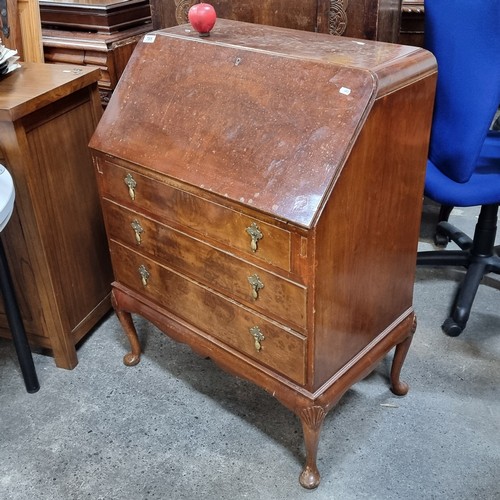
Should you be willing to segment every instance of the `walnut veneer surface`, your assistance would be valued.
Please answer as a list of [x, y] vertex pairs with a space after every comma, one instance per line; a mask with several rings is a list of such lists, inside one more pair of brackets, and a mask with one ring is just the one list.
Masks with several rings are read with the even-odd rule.
[[185, 25], [156, 32], [139, 43], [90, 143], [93, 153], [114, 270], [113, 304], [132, 346], [124, 361], [131, 366], [140, 360], [141, 349], [130, 313], [141, 314], [173, 338], [186, 343], [227, 370], [263, 387], [299, 416], [303, 425], [307, 457], [300, 481], [308, 489], [320, 484], [315, 457], [323, 418], [351, 385], [371, 371], [385, 354], [397, 347], [390, 379], [395, 394], [405, 394], [408, 388], [398, 377], [415, 328], [412, 295], [426, 159], [436, 75], [434, 56], [421, 49], [218, 19], [212, 35], [202, 39]]
[[[15, 211], [2, 235], [24, 323], [31, 344], [52, 350], [58, 367], [71, 368], [77, 365], [76, 344], [102, 317], [110, 308], [111, 268], [97, 189], [88, 143], [102, 113], [97, 87], [98, 69], [24, 62], [22, 67], [0, 80], [0, 157], [13, 176], [16, 192]], [[8, 322], [0, 305], [0, 333], [7, 336]]]

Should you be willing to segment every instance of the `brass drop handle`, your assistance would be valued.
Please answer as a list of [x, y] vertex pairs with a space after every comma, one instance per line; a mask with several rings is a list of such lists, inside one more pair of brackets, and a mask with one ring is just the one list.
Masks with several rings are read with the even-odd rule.
[[250, 245], [252, 252], [256, 252], [258, 248], [258, 241], [263, 238], [263, 235], [258, 226], [254, 221], [250, 226], [246, 228], [246, 231], [251, 238], [251, 239]]
[[265, 339], [265, 337], [258, 326], [254, 326], [249, 329], [250, 334], [253, 336], [255, 349], [259, 352], [261, 351], [262, 347], [262, 343]]
[[137, 244], [140, 245], [142, 241], [142, 239], [141, 235], [144, 231], [139, 221], [135, 219], [131, 222], [131, 226], [134, 231]]
[[130, 173], [129, 173], [125, 176], [124, 181], [128, 188], [129, 195], [132, 201], [136, 200], [135, 199], [136, 194], [135, 189], [137, 185], [137, 183], [133, 177]]
[[141, 276], [141, 280], [144, 287], [145, 287], [148, 285], [148, 281], [150, 276], [150, 274], [145, 265], [141, 265], [138, 269], [139, 275]]
[[257, 274], [253, 274], [247, 278], [249, 283], [250, 284], [252, 289], [251, 294], [252, 298], [256, 301], [259, 297], [259, 292], [264, 286], [263, 282], [262, 282]]

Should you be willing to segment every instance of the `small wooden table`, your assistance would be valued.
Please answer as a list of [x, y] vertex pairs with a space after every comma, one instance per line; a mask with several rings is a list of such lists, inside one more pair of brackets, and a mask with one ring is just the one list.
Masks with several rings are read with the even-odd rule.
[[[24, 63], [21, 68], [0, 80], [0, 157], [14, 179], [16, 194], [15, 210], [2, 236], [24, 324], [31, 344], [51, 350], [57, 366], [70, 369], [77, 365], [76, 345], [110, 308], [110, 286], [112, 276], [104, 229], [88, 142], [102, 114], [97, 87], [98, 69], [78, 66]], [[0, 335], [8, 336], [7, 320], [0, 304]]]

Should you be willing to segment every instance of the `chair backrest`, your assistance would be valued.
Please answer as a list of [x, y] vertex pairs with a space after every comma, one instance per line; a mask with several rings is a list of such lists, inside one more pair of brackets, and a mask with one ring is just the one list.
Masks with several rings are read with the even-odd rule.
[[494, 114], [500, 103], [500, 0], [428, 0], [425, 9], [425, 32], [426, 48], [435, 54], [438, 64], [438, 79], [432, 128], [429, 158], [446, 176], [457, 182], [467, 182], [472, 174]]

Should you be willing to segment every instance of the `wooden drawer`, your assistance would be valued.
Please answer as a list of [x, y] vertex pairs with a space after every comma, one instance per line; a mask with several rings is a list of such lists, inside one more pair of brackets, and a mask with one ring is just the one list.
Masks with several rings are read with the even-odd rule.
[[[211, 246], [140, 214], [131, 211], [107, 199], [102, 200], [108, 236], [124, 243], [168, 266], [190, 276], [203, 284], [265, 313], [305, 333], [306, 327], [306, 288]], [[252, 296], [254, 289], [251, 283], [255, 283], [257, 279], [257, 297]]]
[[[110, 246], [112, 259], [117, 281], [148, 298], [175, 315], [226, 344], [302, 385], [305, 381], [306, 339], [298, 334], [277, 324], [254, 312], [174, 271], [158, 264], [154, 261], [112, 240]], [[260, 350], [257, 350], [253, 334], [257, 328], [265, 338], [260, 341]], [[140, 269], [148, 273], [144, 283]]]
[[[188, 231], [193, 231], [267, 262], [287, 271], [290, 270], [291, 239], [289, 232], [229, 209], [140, 174], [131, 169], [122, 168], [109, 161], [99, 160], [99, 171], [102, 190], [104, 195], [136, 210], [145, 211], [154, 216], [186, 227]], [[251, 246], [252, 238], [249, 232], [258, 232], [255, 252]], [[127, 182], [134, 187], [129, 189]]]

